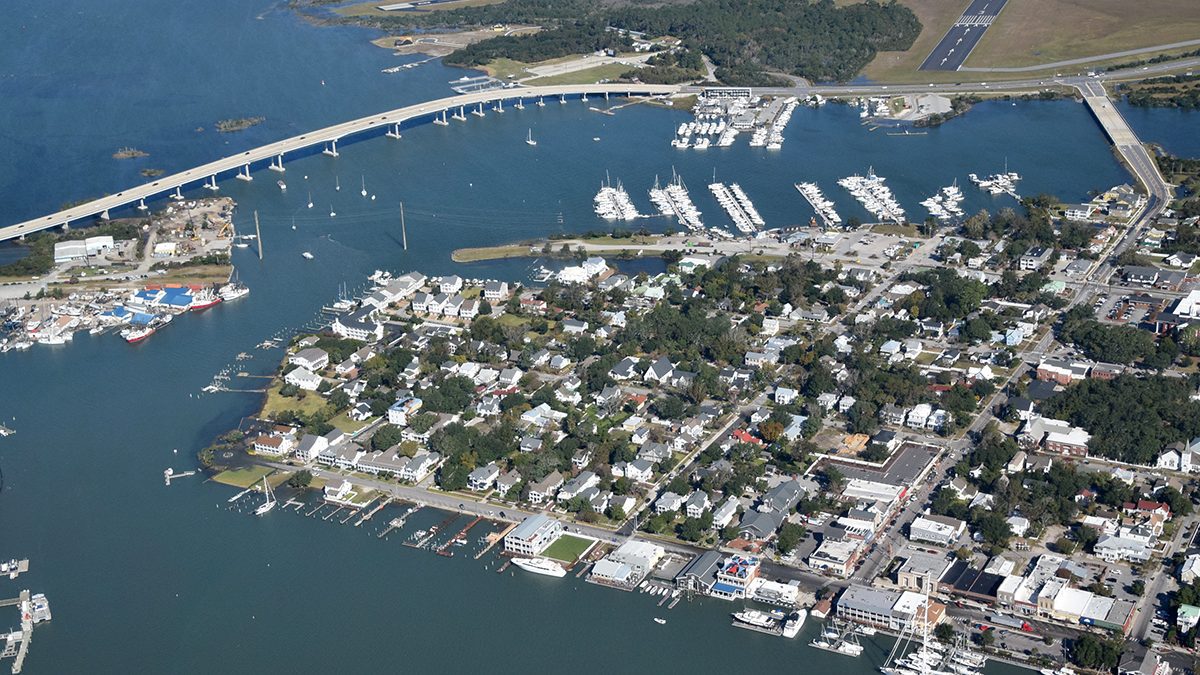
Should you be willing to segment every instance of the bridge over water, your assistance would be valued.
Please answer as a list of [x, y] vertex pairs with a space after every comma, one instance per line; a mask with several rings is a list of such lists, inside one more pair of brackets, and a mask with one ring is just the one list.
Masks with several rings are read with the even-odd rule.
[[107, 218], [110, 211], [133, 205], [145, 207], [145, 201], [201, 184], [215, 189], [220, 175], [234, 173], [247, 180], [254, 166], [269, 163], [271, 169], [282, 171], [288, 155], [318, 147], [326, 154], [337, 157], [337, 144], [347, 138], [372, 134], [386, 134], [398, 137], [401, 124], [414, 120], [434, 120], [460, 108], [468, 109], [499, 101], [530, 101], [592, 96], [658, 96], [674, 94], [681, 90], [676, 85], [622, 84], [569, 85], [496, 89], [459, 95], [421, 103], [341, 123], [265, 145], [227, 157], [41, 217], [0, 228], [0, 242], [97, 216]]

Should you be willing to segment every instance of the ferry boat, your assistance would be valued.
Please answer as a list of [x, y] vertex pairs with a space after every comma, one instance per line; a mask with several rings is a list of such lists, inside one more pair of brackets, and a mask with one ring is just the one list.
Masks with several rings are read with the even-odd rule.
[[546, 558], [540, 557], [533, 558], [514, 558], [512, 562], [518, 567], [526, 571], [537, 574], [561, 578], [566, 576], [567, 572], [560, 564]]

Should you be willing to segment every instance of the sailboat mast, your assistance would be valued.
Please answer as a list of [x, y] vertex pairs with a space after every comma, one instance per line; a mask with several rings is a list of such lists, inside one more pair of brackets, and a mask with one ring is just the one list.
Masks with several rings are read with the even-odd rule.
[[263, 257], [263, 245], [257, 210], [253, 211], [255, 226], [258, 252], [258, 256], [262, 261]]

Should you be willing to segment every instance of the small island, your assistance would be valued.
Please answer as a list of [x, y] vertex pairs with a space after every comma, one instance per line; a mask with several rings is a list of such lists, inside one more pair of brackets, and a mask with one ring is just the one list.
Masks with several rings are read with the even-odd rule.
[[258, 116], [254, 117], [234, 118], [221, 120], [216, 123], [216, 129], [220, 132], [225, 133], [241, 131], [256, 125], [260, 124], [265, 121], [265, 117]]
[[128, 159], [149, 157], [149, 153], [132, 147], [123, 147], [113, 154], [113, 159]]

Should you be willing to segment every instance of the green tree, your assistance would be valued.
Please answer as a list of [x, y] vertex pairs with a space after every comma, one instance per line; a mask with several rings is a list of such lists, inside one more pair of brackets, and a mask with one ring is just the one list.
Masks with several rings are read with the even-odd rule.
[[298, 471], [288, 478], [287, 484], [291, 487], [299, 489], [305, 489], [309, 487], [313, 479], [313, 474], [308, 470], [304, 469], [299, 471]]

